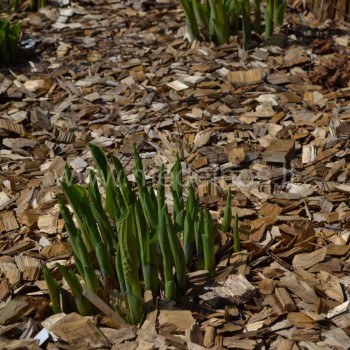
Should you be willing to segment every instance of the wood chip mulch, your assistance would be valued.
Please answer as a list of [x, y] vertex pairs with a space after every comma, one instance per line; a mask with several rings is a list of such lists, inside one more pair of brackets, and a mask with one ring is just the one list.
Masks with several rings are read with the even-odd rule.
[[[49, 6], [36, 13], [25, 12], [11, 15], [23, 19], [24, 34], [21, 61], [10, 70], [1, 70], [0, 78], [0, 349], [205, 349], [350, 349], [350, 204], [349, 164], [350, 110], [349, 35], [300, 38], [291, 29], [299, 25], [300, 17], [293, 12], [286, 16], [290, 25], [287, 34], [279, 33], [276, 40], [245, 52], [233, 37], [232, 43], [218, 47], [205, 43], [188, 43], [184, 38], [184, 16], [177, 2], [167, 0], [157, 1], [87, 1], [80, 0], [63, 7]], [[43, 263], [53, 270], [56, 263], [69, 264], [73, 262], [63, 221], [59, 213], [57, 199], [66, 162], [75, 170], [77, 180], [83, 183], [93, 165], [87, 146], [89, 142], [100, 145], [109, 153], [118, 156], [130, 174], [133, 167], [132, 150], [135, 143], [144, 161], [148, 176], [156, 182], [159, 166], [163, 162], [169, 172], [177, 153], [181, 156], [184, 174], [195, 183], [200, 200], [220, 222], [228, 188], [233, 192], [233, 212], [238, 213], [242, 251], [233, 255], [229, 251], [230, 237], [220, 234], [217, 276], [209, 282], [203, 272], [190, 273], [189, 293], [177, 304], [159, 303], [140, 327], [116, 327], [101, 306], [101, 314], [93, 318], [84, 318], [74, 313], [51, 315], [47, 288], [42, 275]], [[43, 339], [40, 348], [36, 339]]]

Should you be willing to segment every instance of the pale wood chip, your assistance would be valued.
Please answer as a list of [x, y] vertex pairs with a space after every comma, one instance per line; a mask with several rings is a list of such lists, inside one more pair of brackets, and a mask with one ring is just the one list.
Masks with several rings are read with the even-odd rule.
[[176, 91], [181, 91], [186, 89], [190, 87], [189, 86], [179, 81], [174, 81], [167, 84], [167, 86], [168, 86]]
[[294, 257], [292, 264], [294, 268], [299, 269], [307, 269], [315, 265], [320, 262], [322, 262], [325, 258], [327, 253], [327, 249], [328, 248], [324, 247], [320, 249], [318, 249], [310, 253], [299, 254]]
[[193, 317], [191, 312], [187, 310], [160, 310], [159, 316], [158, 319], [160, 326], [167, 324], [171, 324], [175, 326], [176, 326], [177, 332], [183, 333], [195, 323], [195, 319]]
[[2, 325], [6, 325], [8, 324], [17, 322], [25, 313], [29, 308], [29, 304], [26, 301], [17, 299], [14, 299], [7, 303], [6, 306], [1, 309], [0, 310], [0, 324]]
[[238, 85], [249, 85], [256, 84], [260, 83], [263, 77], [263, 70], [260, 68], [256, 68], [248, 70], [244, 71], [245, 70], [235, 71], [229, 72], [227, 75], [228, 81]]
[[320, 271], [319, 276], [321, 283], [322, 288], [325, 294], [330, 298], [340, 303], [343, 303], [344, 299], [344, 297], [343, 290], [338, 278], [335, 276], [325, 271]]
[[107, 339], [103, 334], [94, 324], [89, 318], [85, 318], [75, 313], [70, 314], [65, 316], [53, 325], [50, 329], [53, 333], [68, 343], [71, 349], [94, 348], [108, 347], [110, 345]]

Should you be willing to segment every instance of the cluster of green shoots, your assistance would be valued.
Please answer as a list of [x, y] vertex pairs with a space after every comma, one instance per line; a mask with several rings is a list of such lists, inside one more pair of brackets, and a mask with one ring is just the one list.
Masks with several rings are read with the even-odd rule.
[[0, 19], [0, 67], [9, 66], [16, 59], [18, 47], [18, 43], [20, 38], [21, 30], [21, 26], [18, 21], [15, 25], [11, 25], [9, 21], [5, 19]]
[[[31, 0], [29, 3], [29, 10], [34, 12], [35, 11], [39, 10], [38, 9], [46, 6], [46, 0]], [[12, 11], [17, 11], [21, 8], [23, 1], [21, 0], [8, 0], [7, 3], [7, 8], [11, 10]]]
[[[135, 161], [134, 174], [137, 192], [133, 188], [118, 157], [111, 156], [111, 163], [102, 149], [94, 145], [89, 145], [105, 195], [103, 201], [98, 186], [97, 179], [94, 172], [90, 172], [88, 185], [84, 187], [72, 182], [72, 172], [66, 167], [65, 177], [61, 184], [65, 196], [75, 216], [75, 221], [62, 196], [59, 201], [61, 214], [64, 220], [79, 277], [72, 271], [61, 265], [57, 264], [58, 269], [66, 281], [75, 299], [77, 310], [83, 315], [90, 315], [92, 310], [90, 303], [83, 295], [82, 280], [87, 287], [115, 308], [118, 313], [129, 323], [135, 324], [141, 321], [144, 314], [144, 291], [151, 291], [154, 299], [162, 295], [168, 300], [175, 300], [186, 292], [187, 272], [195, 269], [208, 271], [210, 277], [214, 277], [216, 266], [215, 248], [216, 226], [207, 208], [200, 207], [193, 186], [189, 185], [187, 199], [183, 193], [183, 180], [179, 157], [170, 171], [171, 181], [170, 190], [173, 201], [173, 209], [170, 214], [166, 201], [164, 165], [160, 169], [156, 194], [151, 184], [147, 183], [141, 159], [135, 147], [134, 154]], [[60, 312], [60, 286], [45, 266], [44, 275], [48, 286], [53, 312]], [[231, 210], [231, 195], [229, 191], [222, 227], [225, 232], [230, 231], [232, 215]], [[112, 303], [108, 290], [119, 293], [127, 307], [121, 308], [119, 303]], [[238, 222], [236, 216], [234, 250], [239, 252]]]
[[[203, 39], [201, 33], [209, 31], [209, 36], [212, 41], [219, 45], [228, 43], [231, 35], [237, 35], [242, 29], [245, 46], [249, 46], [252, 41], [252, 28], [258, 35], [261, 31], [262, 25], [261, 7], [260, 0], [253, 0], [254, 22], [251, 21], [251, 9], [250, 0], [180, 0], [180, 2], [185, 14], [187, 28], [191, 41]], [[275, 28], [281, 26], [283, 22], [286, 5], [285, 0], [266, 0], [265, 21], [265, 39], [268, 40], [272, 35]]]

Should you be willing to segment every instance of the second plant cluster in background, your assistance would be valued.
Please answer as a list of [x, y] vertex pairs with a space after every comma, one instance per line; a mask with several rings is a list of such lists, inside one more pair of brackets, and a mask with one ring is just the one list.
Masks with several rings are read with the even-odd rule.
[[181, 5], [185, 14], [187, 28], [191, 41], [203, 39], [202, 32], [208, 32], [210, 39], [219, 45], [228, 43], [231, 35], [237, 35], [242, 29], [245, 48], [249, 46], [252, 40], [251, 34], [253, 29], [258, 35], [261, 31], [262, 25], [261, 5], [265, 5], [265, 40], [268, 40], [272, 35], [274, 28], [281, 26], [283, 22], [286, 5], [285, 0], [268, 0], [264, 1], [256, 0], [253, 1], [254, 21], [251, 21], [251, 7], [250, 0], [180, 0]]

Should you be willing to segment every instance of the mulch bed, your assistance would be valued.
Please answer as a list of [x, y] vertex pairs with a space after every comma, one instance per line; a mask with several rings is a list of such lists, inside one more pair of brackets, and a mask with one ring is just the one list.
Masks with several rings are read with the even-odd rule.
[[[0, 79], [0, 284], [0, 349], [39, 349], [35, 337], [43, 339], [42, 349], [204, 349], [350, 349], [350, 321], [349, 304], [350, 282], [350, 209], [349, 160], [350, 112], [349, 34], [343, 25], [340, 34], [327, 37], [299, 37], [293, 31], [299, 24], [299, 16], [288, 13], [289, 29], [276, 35], [269, 43], [244, 51], [236, 37], [229, 44], [218, 47], [208, 43], [188, 43], [184, 38], [184, 16], [177, 3], [170, 1], [78, 1], [62, 7], [49, 6], [36, 13], [25, 12], [11, 15], [23, 20], [24, 39], [28, 44], [15, 68], [1, 70]], [[54, 270], [56, 262], [72, 264], [71, 250], [57, 203], [64, 167], [67, 162], [75, 171], [77, 181], [84, 182], [93, 166], [87, 145], [90, 141], [118, 157], [131, 174], [133, 166], [133, 144], [137, 145], [148, 176], [156, 182], [159, 166], [163, 162], [168, 172], [179, 153], [186, 178], [195, 184], [200, 200], [220, 222], [228, 188], [233, 192], [233, 212], [238, 213], [242, 251], [232, 255], [229, 249], [230, 237], [220, 233], [217, 276], [209, 282], [205, 273], [190, 273], [189, 294], [175, 305], [160, 300], [140, 327], [118, 327], [102, 312], [94, 318], [84, 318], [76, 314], [51, 315], [47, 290], [42, 274], [42, 264]]]

